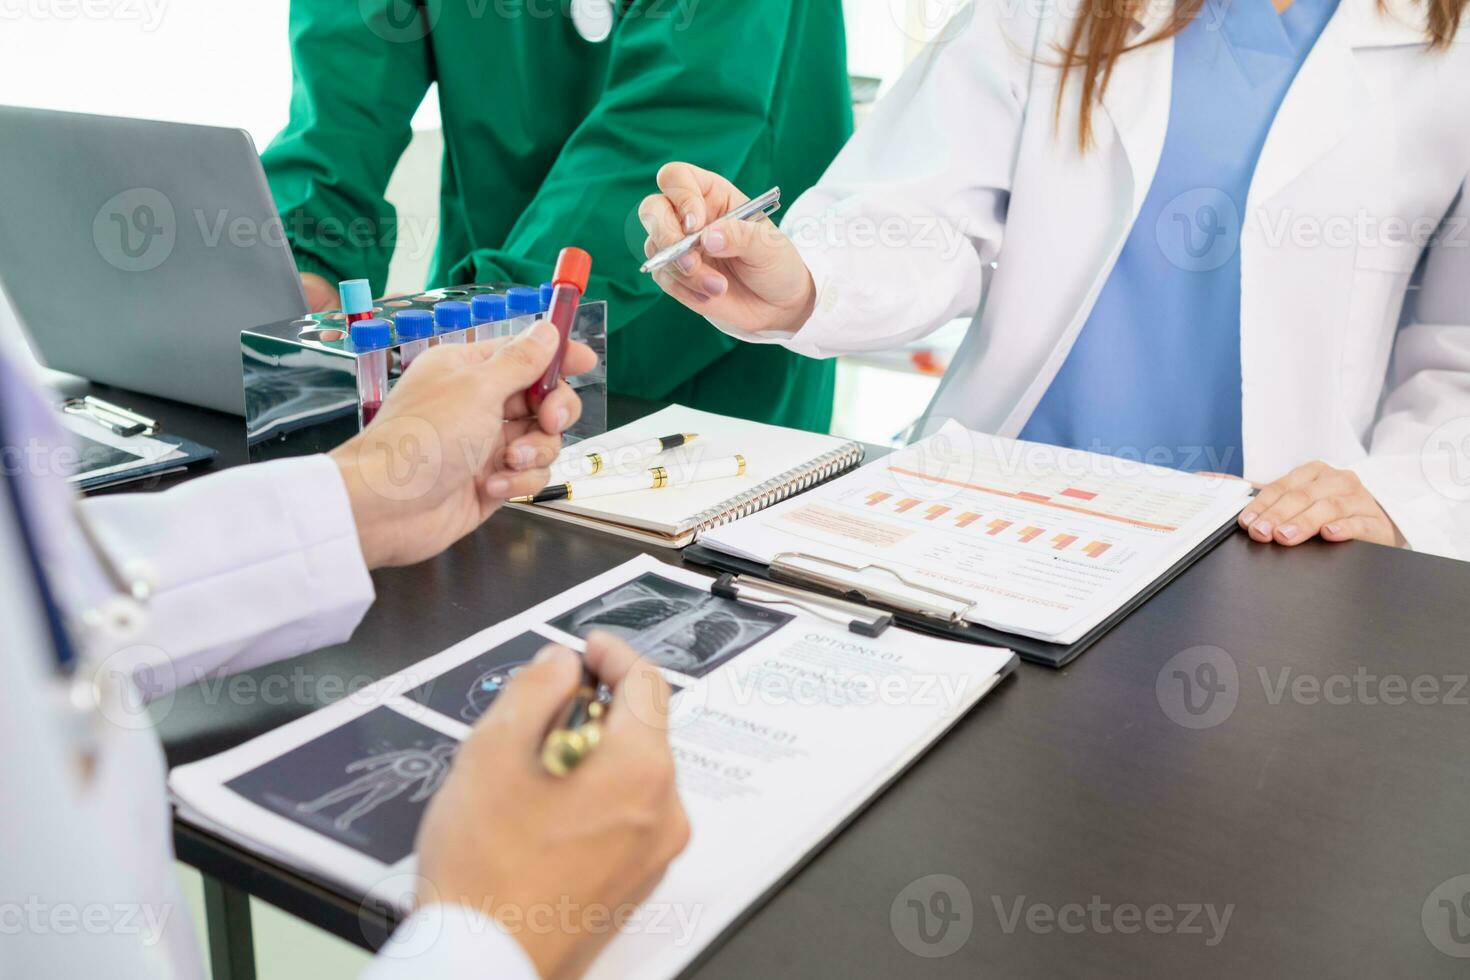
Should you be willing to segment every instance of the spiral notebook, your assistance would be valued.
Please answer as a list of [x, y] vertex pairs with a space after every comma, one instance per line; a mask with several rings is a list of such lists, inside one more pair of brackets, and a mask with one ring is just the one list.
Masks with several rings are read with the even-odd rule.
[[[610, 461], [611, 472], [634, 473], [653, 465], [665, 466], [672, 475], [702, 460], [714, 460], [740, 455], [746, 462], [744, 475], [678, 487], [546, 504], [511, 506], [662, 547], [683, 548], [701, 533], [764, 509], [863, 462], [862, 444], [853, 441], [724, 416], [674, 405], [610, 432], [567, 448], [565, 460], [599, 452]], [[698, 435], [690, 444], [654, 458], [629, 458], [618, 450], [644, 441], [682, 433]]]

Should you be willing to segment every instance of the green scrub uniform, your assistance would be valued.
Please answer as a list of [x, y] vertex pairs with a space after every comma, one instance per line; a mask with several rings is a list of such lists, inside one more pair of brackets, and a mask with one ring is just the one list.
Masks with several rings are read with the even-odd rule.
[[662, 294], [650, 277], [639, 273], [645, 236], [636, 212], [662, 163], [683, 159], [727, 176], [751, 195], [779, 184], [788, 204], [816, 181], [852, 131], [841, 0], [626, 0], [607, 41], [592, 44], [581, 36], [564, 0], [293, 0], [289, 24], [295, 75], [289, 125], [262, 156], [300, 268], [333, 280], [366, 276], [381, 295], [395, 242], [415, 243], [383, 196], [390, 176], [411, 137], [410, 122], [431, 84], [436, 82], [445, 138], [440, 230], [430, 286], [505, 279], [534, 285], [548, 279], [560, 248], [576, 244], [593, 253], [595, 273], [587, 295], [611, 303], [610, 387], [617, 392], [797, 427], [824, 431], [830, 423], [834, 386], [832, 362], [805, 359], [776, 346], [738, 343]]

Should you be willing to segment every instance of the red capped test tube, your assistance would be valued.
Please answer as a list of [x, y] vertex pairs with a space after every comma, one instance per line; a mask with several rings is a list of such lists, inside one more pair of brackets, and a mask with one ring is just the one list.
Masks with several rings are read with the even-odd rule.
[[350, 340], [353, 351], [357, 355], [357, 373], [360, 427], [365, 428], [374, 420], [388, 392], [389, 351], [392, 341], [391, 326], [386, 320], [370, 319], [354, 322], [350, 329]]
[[356, 322], [373, 318], [373, 303], [370, 284], [367, 279], [356, 279], [339, 282], [339, 295], [341, 302], [341, 308], [346, 317], [346, 321], [349, 326]]
[[538, 411], [547, 396], [554, 390], [560, 379], [562, 366], [579, 304], [589, 280], [592, 263], [591, 255], [579, 248], [569, 247], [560, 252], [552, 282], [554, 287], [547, 318], [558, 329], [559, 337], [558, 347], [543, 377], [525, 391], [528, 406], [533, 412]]

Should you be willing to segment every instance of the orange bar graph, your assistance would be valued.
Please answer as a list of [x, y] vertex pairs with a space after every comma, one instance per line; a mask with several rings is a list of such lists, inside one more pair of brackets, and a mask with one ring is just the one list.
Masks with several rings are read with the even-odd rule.
[[1013, 522], [997, 519], [992, 521], [987, 525], [989, 529], [986, 533], [991, 536], [997, 535], [1013, 524]]
[[1044, 533], [1044, 529], [1037, 527], [1031, 526], [1023, 529], [1019, 534], [1019, 538], [1022, 543], [1029, 543], [1037, 537]]
[[902, 513], [906, 512], [917, 506], [921, 501], [911, 498], [907, 498], [900, 501], [896, 506], [897, 512]]
[[1098, 558], [1108, 550], [1112, 546], [1108, 543], [1098, 542], [1091, 542], [1084, 550], [1086, 554], [1093, 558]]
[[973, 512], [964, 512], [956, 520], [957, 527], [965, 528], [979, 520], [981, 515]]
[[927, 508], [925, 520], [929, 521], [933, 521], [949, 512], [952, 508], [942, 505], [934, 505]]
[[891, 494], [883, 492], [874, 492], [868, 496], [867, 503], [868, 506], [875, 506], [890, 498]]
[[1076, 535], [1057, 534], [1052, 540], [1054, 543], [1054, 550], [1064, 550], [1078, 539]]

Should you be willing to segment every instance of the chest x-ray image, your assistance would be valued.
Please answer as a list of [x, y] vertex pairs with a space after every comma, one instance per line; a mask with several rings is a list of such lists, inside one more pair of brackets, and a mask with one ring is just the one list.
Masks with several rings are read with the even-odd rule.
[[778, 610], [719, 598], [710, 593], [649, 573], [616, 588], [551, 621], [551, 626], [582, 638], [599, 629], [618, 635], [657, 665], [698, 679], [791, 621], [795, 616]]

